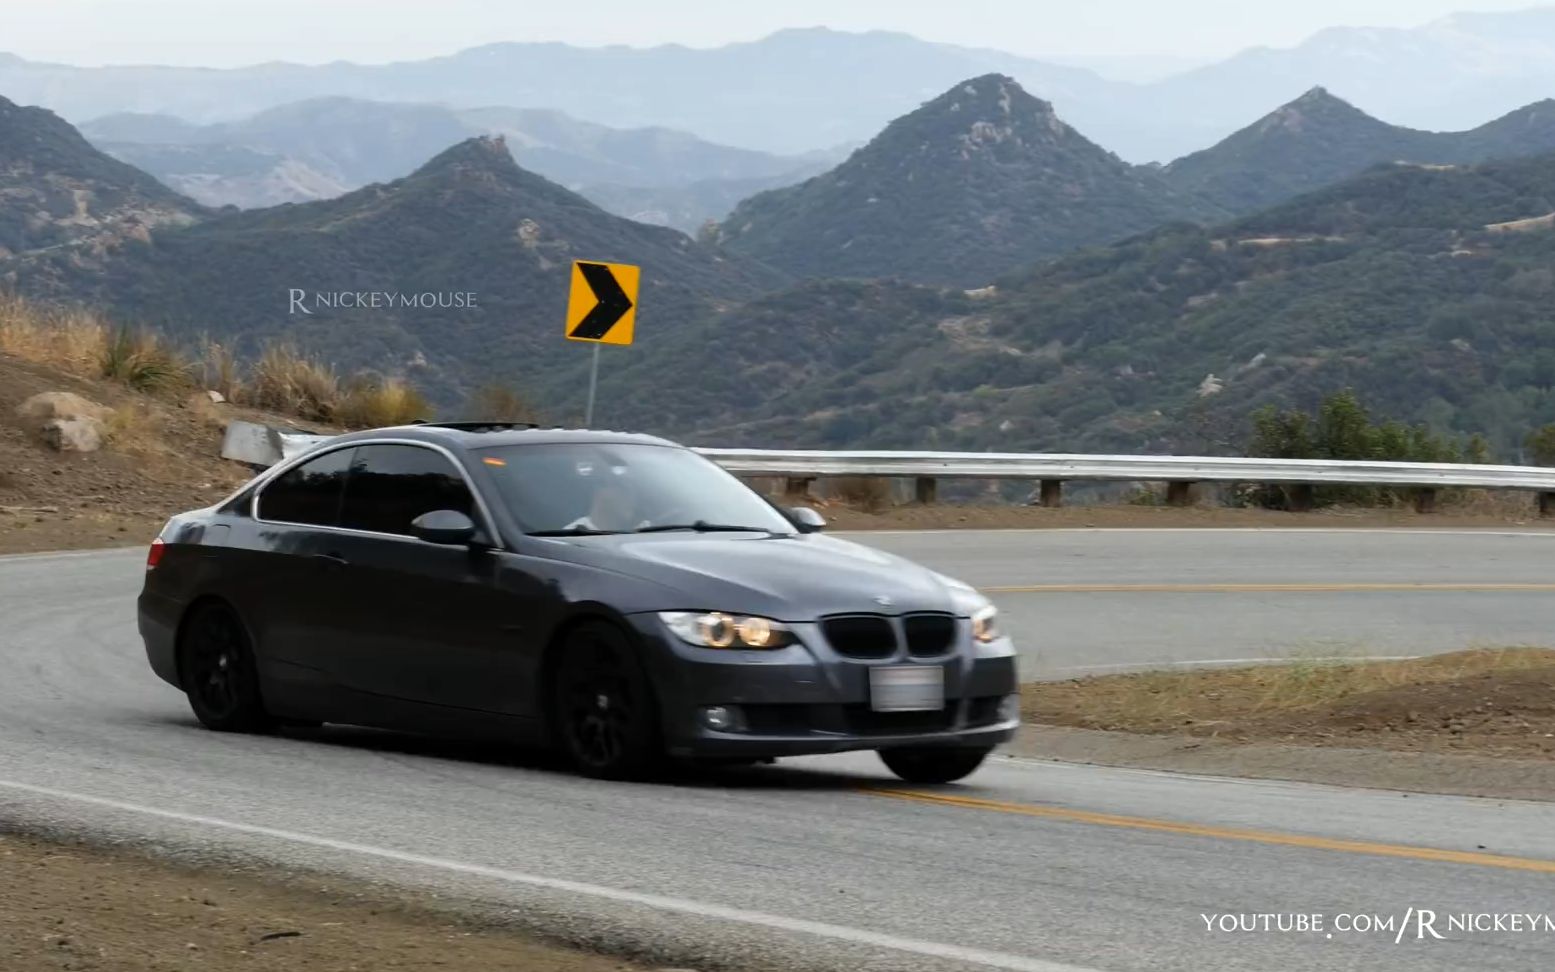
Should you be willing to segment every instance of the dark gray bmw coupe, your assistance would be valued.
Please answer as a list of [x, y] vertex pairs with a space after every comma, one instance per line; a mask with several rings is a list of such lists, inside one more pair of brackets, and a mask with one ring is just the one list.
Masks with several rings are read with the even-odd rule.
[[331, 438], [307, 454], [269, 469], [221, 504], [173, 517], [150, 549], [138, 621], [153, 671], [185, 692], [198, 719], [211, 729], [252, 732], [326, 722], [496, 738], [559, 748], [586, 774], [616, 778], [645, 776], [668, 757], [752, 762], [787, 755], [875, 749], [893, 772], [913, 782], [947, 782], [967, 775], [1017, 727], [1015, 652], [988, 601], [969, 587], [908, 561], [819, 533], [821, 518], [809, 509], [781, 511], [714, 463], [674, 443], [643, 435], [451, 423], [382, 429]]

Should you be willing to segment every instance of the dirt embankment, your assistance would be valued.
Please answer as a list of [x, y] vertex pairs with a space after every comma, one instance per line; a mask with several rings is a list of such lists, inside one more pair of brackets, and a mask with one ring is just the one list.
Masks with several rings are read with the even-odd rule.
[[559, 948], [518, 935], [417, 908], [409, 901], [385, 899], [343, 880], [291, 879], [192, 870], [124, 852], [52, 843], [28, 837], [0, 835], [0, 968], [22, 972], [371, 972], [483, 972], [518, 968], [528, 972], [630, 972], [641, 967], [615, 959]]
[[1479, 649], [1398, 661], [1334, 663], [1293, 659], [1290, 663], [1229, 669], [1156, 671], [1091, 677], [1033, 685], [1025, 701], [1026, 717], [1040, 723], [1151, 734], [1169, 733], [1241, 742], [1276, 741], [1318, 746], [1359, 745], [1408, 751], [1466, 752], [1522, 758], [1555, 758], [1555, 650], [1531, 649]]
[[1027, 685], [1023, 698], [1024, 716], [1033, 726], [1017, 747], [1021, 753], [1082, 761], [1223, 774], [1295, 779], [1401, 789], [1555, 800], [1555, 650], [1531, 649], [1480, 649], [1395, 662], [1335, 663], [1304, 662], [1233, 669], [1145, 672]]
[[[140, 394], [112, 382], [88, 380], [0, 353], [0, 553], [147, 544], [170, 514], [210, 504], [230, 492], [251, 475], [244, 466], [218, 459], [221, 435], [229, 418], [260, 414], [215, 403], [197, 392], [180, 404]], [[102, 449], [92, 452], [59, 452], [44, 445], [23, 427], [15, 412], [18, 405], [36, 393], [68, 391], [113, 409], [107, 423], [110, 437]]]

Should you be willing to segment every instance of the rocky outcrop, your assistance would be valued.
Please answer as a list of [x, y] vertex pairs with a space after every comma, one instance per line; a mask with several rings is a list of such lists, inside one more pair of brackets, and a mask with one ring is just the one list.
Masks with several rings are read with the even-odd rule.
[[63, 452], [92, 452], [101, 448], [107, 437], [106, 421], [113, 411], [109, 408], [70, 392], [43, 392], [26, 399], [15, 410], [23, 428], [53, 449]]

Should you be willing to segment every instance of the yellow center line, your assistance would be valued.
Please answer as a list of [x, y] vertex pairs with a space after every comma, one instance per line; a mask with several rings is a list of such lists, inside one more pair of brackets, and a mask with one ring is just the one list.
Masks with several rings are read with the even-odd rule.
[[1383, 582], [1379, 583], [1153, 583], [1131, 584], [1100, 583], [1094, 584], [1057, 584], [981, 587], [985, 593], [1282, 593], [1345, 592], [1555, 592], [1555, 583], [1439, 583]]
[[922, 803], [1007, 813], [1103, 826], [1368, 855], [1546, 873], [1555, 873], [1555, 861], [1473, 852], [1332, 838], [1181, 822], [1106, 813], [1007, 802], [929, 792], [881, 788], [864, 788], [864, 792], [877, 796]]

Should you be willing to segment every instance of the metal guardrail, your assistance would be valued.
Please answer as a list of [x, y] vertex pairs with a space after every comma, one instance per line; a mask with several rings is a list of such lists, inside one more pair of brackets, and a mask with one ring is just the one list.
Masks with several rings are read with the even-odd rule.
[[222, 458], [244, 463], [253, 467], [266, 468], [304, 453], [330, 437], [243, 421], [232, 421], [226, 426], [221, 451]]
[[[1059, 505], [1063, 481], [1128, 481], [1168, 483], [1168, 501], [1187, 502], [1190, 484], [1207, 482], [1293, 485], [1292, 504], [1299, 507], [1316, 485], [1350, 485], [1411, 487], [1419, 490], [1417, 505], [1429, 509], [1437, 489], [1457, 487], [1536, 491], [1541, 495], [1541, 511], [1555, 512], [1555, 468], [1503, 465], [1211, 457], [887, 451], [842, 451], [703, 448], [695, 450], [739, 475], [784, 477], [800, 492], [815, 478], [842, 476], [893, 477], [916, 479], [918, 500], [933, 501], [936, 480], [948, 478], [1040, 480], [1043, 505]], [[257, 466], [267, 466], [305, 451], [328, 437], [287, 431], [245, 422], [230, 423], [221, 455]]]
[[1425, 512], [1435, 507], [1436, 489], [1458, 487], [1538, 491], [1541, 514], [1555, 513], [1555, 468], [1504, 465], [1219, 457], [878, 451], [845, 452], [723, 449], [699, 449], [702, 453], [736, 474], [788, 477], [795, 492], [804, 489], [800, 481], [827, 476], [914, 477], [918, 501], [933, 502], [937, 478], [1024, 479], [1041, 481], [1040, 502], [1046, 506], [1060, 506], [1062, 483], [1073, 480], [1159, 482], [1168, 483], [1167, 502], [1183, 506], [1191, 501], [1191, 485], [1203, 482], [1289, 484], [1292, 509], [1310, 508], [1312, 488], [1318, 485], [1347, 485], [1415, 487], [1417, 508]]
[[1182, 482], [1237, 482], [1493, 488], [1555, 491], [1555, 468], [1495, 465], [1215, 457], [862, 451], [858, 452], [751, 450], [713, 448], [696, 450], [738, 474], [798, 477], [867, 476]]

